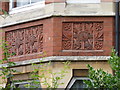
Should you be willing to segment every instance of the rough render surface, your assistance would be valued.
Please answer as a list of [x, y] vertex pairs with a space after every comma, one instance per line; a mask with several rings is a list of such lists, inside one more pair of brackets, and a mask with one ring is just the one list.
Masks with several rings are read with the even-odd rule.
[[[72, 61], [70, 64], [70, 68], [66, 71], [68, 71], [68, 73], [66, 73], [64, 79], [63, 79], [59, 82], [64, 82], [64, 84], [59, 86], [59, 88], [65, 88], [69, 82], [73, 75], [73, 69], [77, 69], [82, 70], [83, 69], [87, 69], [86, 65], [89, 64], [95, 68], [95, 69], [102, 68], [104, 68], [102, 69], [109, 73], [112, 73], [112, 71], [109, 65], [106, 61], [98, 61], [100, 62], [94, 61], [89, 61], [85, 62], [87, 61], [80, 62], [74, 61], [76, 62]], [[65, 68], [63, 68], [64, 66], [63, 62], [51, 62], [51, 65], [50, 65], [45, 68], [47, 71], [48, 68], [53, 70], [51, 71], [55, 73], [59, 72]], [[19, 72], [18, 73], [14, 73], [14, 74], [21, 75], [22, 76], [23, 74], [23, 76], [28, 73], [32, 71], [33, 70], [31, 66], [32, 65], [27, 65], [25, 66], [21, 66], [13, 68], [15, 69]], [[45, 74], [52, 77], [53, 76], [49, 73], [47, 73]], [[43, 88], [46, 88], [46, 86], [42, 85]], [[27, 77], [22, 78], [25, 79], [29, 77]], [[48, 82], [51, 83], [51, 80]], [[18, 78], [13, 78], [16, 79]], [[39, 73], [40, 75], [40, 72]]]

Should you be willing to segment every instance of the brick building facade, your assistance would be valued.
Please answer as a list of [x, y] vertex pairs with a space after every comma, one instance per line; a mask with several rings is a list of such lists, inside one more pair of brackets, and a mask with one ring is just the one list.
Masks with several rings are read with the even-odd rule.
[[[85, 77], [84, 73], [86, 73], [87, 69], [86, 65], [89, 64], [96, 68], [102, 68], [110, 73], [112, 73], [111, 69], [106, 60], [110, 57], [111, 52], [111, 48], [114, 47], [115, 42], [115, 7], [114, 9], [115, 4], [114, 0], [36, 0], [36, 2], [29, 1], [29, 3], [22, 2], [12, 2], [13, 0], [8, 1], [10, 2], [4, 1], [0, 1], [0, 7], [5, 10], [8, 11], [10, 15], [5, 18], [0, 17], [0, 27], [1, 31], [0, 33], [1, 37], [0, 38], [5, 37], [11, 47], [10, 52], [16, 54], [9, 59], [11, 60], [17, 63], [17, 64], [14, 68], [20, 71], [22, 74], [15, 73], [15, 80], [22, 79], [17, 77], [24, 75], [23, 80], [27, 80], [27, 73], [31, 72], [31, 63], [39, 63], [39, 59], [42, 59], [42, 57], [46, 57], [43, 60], [44, 63], [52, 62], [51, 67], [53, 72], [59, 71], [64, 65], [60, 62], [64, 62], [68, 60], [71, 61], [69, 72], [62, 81], [65, 83], [58, 88], [65, 88], [67, 87], [72, 88], [72, 79], [76, 77], [80, 80]], [[1, 60], [3, 57], [2, 50], [1, 48], [0, 56]], [[41, 85], [41, 87], [45, 88], [47, 86]], [[73, 73], [76, 72], [77, 74]]]

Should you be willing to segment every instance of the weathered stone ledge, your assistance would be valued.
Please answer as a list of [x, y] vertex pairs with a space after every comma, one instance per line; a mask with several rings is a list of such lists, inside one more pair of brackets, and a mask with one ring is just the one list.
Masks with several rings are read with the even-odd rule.
[[9, 26], [22, 23], [31, 21], [41, 19], [50, 17], [55, 16], [68, 16], [66, 17], [73, 16], [77, 16], [75, 17], [82, 16], [113, 16], [115, 15], [114, 8], [114, 3], [112, 2], [107, 3], [103, 2], [99, 4], [72, 4], [58, 3], [54, 3], [46, 5], [45, 6], [45, 7], [34, 9], [23, 12], [16, 13], [14, 14], [10, 14], [10, 16], [9, 16], [4, 19], [1, 16], [0, 18], [1, 22], [0, 20], [0, 28], [3, 27]]
[[[66, 60], [71, 61], [106, 61], [111, 57], [109, 56], [49, 56], [51, 57], [47, 57], [35, 59], [28, 60], [16, 62], [15, 61], [16, 65], [14, 66], [28, 65], [34, 63], [46, 62], [51, 61], [68, 61]], [[3, 67], [7, 67], [7, 64], [1, 64], [0, 67], [5, 66]]]

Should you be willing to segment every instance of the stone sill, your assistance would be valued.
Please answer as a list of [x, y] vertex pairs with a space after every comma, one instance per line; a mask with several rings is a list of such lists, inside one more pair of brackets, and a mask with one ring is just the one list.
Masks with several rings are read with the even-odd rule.
[[62, 52], [104, 52], [104, 50], [62, 50]]
[[69, 16], [67, 17], [72, 16], [77, 16], [75, 17], [82, 16], [113, 16], [115, 15], [114, 8], [114, 3], [112, 2], [106, 2], [108, 3], [103, 2], [99, 4], [74, 4], [58, 3], [53, 3], [45, 5], [45, 7], [34, 9], [27, 11], [22, 12], [14, 14], [12, 14], [4, 19], [1, 17], [0, 16], [1, 23], [0, 21], [0, 26], [1, 28], [4, 27], [8, 26], [22, 23], [31, 21], [35, 20], [42, 19], [54, 16]]
[[[80, 61], [78, 62], [85, 61], [106, 61], [111, 57], [109, 56], [49, 56], [51, 57], [47, 57], [35, 59], [28, 60], [16, 62], [15, 61], [16, 65], [14, 66], [30, 65], [28, 64], [36, 63], [40, 63], [41, 61], [44, 62], [55, 61], [53, 62], [58, 61], [56, 62], [61, 61]], [[7, 67], [7, 64], [1, 64], [0, 67], [1, 69], [2, 66]]]

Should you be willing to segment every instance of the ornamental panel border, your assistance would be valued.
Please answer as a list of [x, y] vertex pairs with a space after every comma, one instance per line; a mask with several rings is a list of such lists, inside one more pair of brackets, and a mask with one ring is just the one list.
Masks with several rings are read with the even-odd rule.
[[33, 26], [25, 28], [14, 30], [10, 31], [6, 31], [5, 34], [6, 40], [10, 48], [9, 51], [11, 53], [15, 53], [14, 57], [15, 56], [18, 56], [30, 54], [38, 53], [43, 51], [43, 25], [36, 25], [38, 26]]
[[84, 22], [63, 22], [62, 38], [62, 50], [71, 50], [69, 51], [74, 50], [72, 51], [77, 50], [81, 50], [85, 51], [87, 50], [91, 51], [95, 50], [98, 51], [103, 50], [104, 37], [104, 33], [103, 31], [104, 27], [103, 23], [104, 25], [103, 21], [86, 21]]

